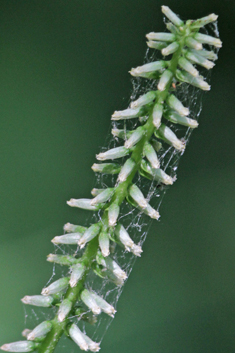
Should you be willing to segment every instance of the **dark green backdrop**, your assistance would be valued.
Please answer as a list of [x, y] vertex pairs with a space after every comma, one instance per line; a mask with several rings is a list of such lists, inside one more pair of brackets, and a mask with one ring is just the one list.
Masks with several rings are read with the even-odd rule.
[[[21, 339], [20, 333], [24, 327], [24, 311], [20, 299], [26, 294], [37, 294], [50, 277], [52, 266], [45, 261], [47, 254], [52, 251], [51, 238], [62, 233], [62, 224], [75, 219], [76, 212], [65, 204], [72, 197], [88, 197], [95, 178], [90, 168], [105, 139], [110, 127], [110, 116], [114, 110], [124, 109], [131, 91], [131, 85], [128, 70], [142, 63], [146, 48], [145, 33], [164, 30], [159, 0], [53, 0], [0, 0], [0, 127], [1, 135], [0, 194], [1, 212], [0, 235], [0, 281], [1, 285], [0, 306], [0, 344]], [[203, 107], [199, 129], [193, 133], [190, 144], [181, 160], [177, 183], [168, 191], [160, 210], [162, 220], [152, 224], [141, 259], [137, 261], [118, 304], [118, 313], [102, 343], [102, 352], [175, 353], [235, 353], [235, 294], [234, 173], [234, 124], [235, 2], [231, 0], [218, 1], [166, 0], [163, 4], [169, 6], [184, 19], [201, 17], [212, 12], [219, 14], [219, 28], [223, 44], [217, 64], [213, 70], [211, 91], [203, 96]], [[56, 352], [78, 352], [72, 343], [68, 348]]]

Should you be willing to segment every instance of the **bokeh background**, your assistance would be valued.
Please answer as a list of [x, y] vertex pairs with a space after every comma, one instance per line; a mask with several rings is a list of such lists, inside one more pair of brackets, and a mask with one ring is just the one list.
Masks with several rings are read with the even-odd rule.
[[[94, 176], [90, 168], [110, 129], [110, 117], [113, 111], [125, 108], [132, 88], [128, 70], [142, 64], [146, 48], [145, 34], [151, 31], [164, 31], [160, 0], [68, 0], [0, 0], [0, 148], [1, 152], [0, 175], [0, 207], [1, 211], [0, 234], [0, 344], [22, 339], [20, 333], [24, 328], [25, 313], [20, 299], [26, 294], [38, 294], [52, 273], [52, 266], [45, 261], [46, 255], [52, 251], [51, 238], [62, 233], [62, 225], [77, 216], [65, 203], [70, 198], [88, 197], [94, 182]], [[102, 343], [102, 352], [217, 353], [235, 353], [235, 253], [234, 214], [235, 164], [234, 123], [235, 0], [205, 0], [201, 3], [191, 0], [166, 0], [163, 4], [169, 6], [184, 19], [201, 17], [213, 12], [219, 15], [219, 27], [223, 46], [211, 78], [212, 90], [204, 95], [199, 129], [192, 134], [190, 143], [180, 163], [177, 183], [167, 192], [161, 207], [161, 221], [152, 223], [144, 248], [144, 254], [137, 261], [118, 304], [118, 312]], [[76, 352], [80, 349], [71, 343], [67, 348], [59, 348], [56, 352]]]

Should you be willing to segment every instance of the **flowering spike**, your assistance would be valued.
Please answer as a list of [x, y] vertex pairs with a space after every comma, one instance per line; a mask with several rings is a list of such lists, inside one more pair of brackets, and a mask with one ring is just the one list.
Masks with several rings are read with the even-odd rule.
[[46, 297], [42, 295], [37, 295], [33, 296], [26, 296], [20, 300], [25, 304], [41, 307], [50, 307], [52, 304], [54, 300], [53, 297], [49, 296]]
[[184, 24], [184, 23], [171, 9], [167, 6], [162, 6], [161, 8], [164, 15], [174, 24], [178, 27], [183, 26]]
[[100, 153], [97, 155], [96, 156], [97, 160], [102, 161], [106, 160], [111, 159], [111, 160], [121, 158], [129, 154], [131, 152], [128, 149], [122, 146], [114, 148], [102, 153]]
[[68, 299], [64, 299], [60, 305], [58, 312], [58, 320], [59, 322], [63, 322], [68, 315], [72, 308], [73, 303]]
[[86, 289], [84, 289], [81, 294], [81, 299], [88, 308], [96, 315], [100, 314], [101, 313], [101, 309], [97, 304], [91, 293], [91, 292]]
[[28, 340], [32, 341], [36, 339], [44, 336], [48, 334], [47, 333], [51, 331], [52, 327], [52, 323], [49, 321], [45, 321], [41, 323], [30, 332], [27, 336], [27, 340]]
[[69, 283], [72, 288], [76, 286], [78, 282], [82, 277], [85, 272], [85, 266], [82, 264], [78, 263], [78, 264], [72, 266], [71, 269], [72, 270]]
[[0, 347], [0, 349], [9, 352], [31, 352], [35, 350], [38, 345], [34, 342], [28, 341], [18, 341], [16, 342], [11, 343], [7, 344], [4, 344], [4, 345]]
[[43, 288], [41, 294], [46, 296], [49, 295], [56, 294], [64, 291], [68, 287], [69, 279], [70, 278], [64, 277], [52, 283], [47, 287]]
[[79, 244], [80, 248], [83, 248], [87, 242], [88, 242], [98, 235], [100, 231], [100, 226], [98, 223], [96, 224], [91, 225], [83, 235], [78, 241], [78, 246]]

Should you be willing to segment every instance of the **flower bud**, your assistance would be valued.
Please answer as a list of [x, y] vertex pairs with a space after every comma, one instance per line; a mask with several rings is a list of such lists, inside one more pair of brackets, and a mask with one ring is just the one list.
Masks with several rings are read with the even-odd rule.
[[119, 174], [118, 179], [119, 182], [124, 182], [130, 174], [131, 174], [135, 167], [136, 166], [135, 161], [130, 158], [125, 162], [125, 163], [122, 168]]
[[97, 160], [102, 161], [106, 160], [111, 159], [111, 160], [121, 158], [129, 154], [131, 152], [128, 149], [123, 146], [118, 147], [114, 148], [102, 153], [100, 153], [97, 155], [96, 156]]
[[75, 245], [79, 242], [78, 241], [82, 236], [82, 234], [80, 233], [70, 233], [63, 235], [54, 237], [51, 241], [55, 244], [62, 244]]
[[184, 71], [176, 70], [176, 76], [179, 81], [186, 82], [190, 84], [203, 90], [208, 91], [210, 90], [210, 85], [200, 77], [194, 77], [192, 76], [188, 73]]
[[209, 15], [200, 19], [193, 21], [191, 25], [191, 28], [199, 28], [204, 26], [209, 23], [216, 21], [218, 17], [218, 15], [216, 15], [213, 13]]
[[27, 338], [28, 334], [33, 331], [31, 330], [26, 328], [26, 329], [23, 330], [21, 334], [22, 334], [23, 337]]
[[157, 155], [153, 147], [150, 143], [145, 143], [143, 151], [146, 157], [150, 163], [152, 167], [152, 168], [156, 169], [160, 168], [160, 163], [158, 159]]
[[[216, 55], [213, 51], [208, 51], [204, 49], [203, 50], [197, 51], [196, 52], [201, 56], [205, 57], [207, 59], [212, 60], [214, 61], [218, 59], [217, 53]], [[192, 49], [190, 50], [194, 52]]]
[[0, 347], [0, 349], [9, 352], [31, 352], [35, 350], [38, 345], [37, 343], [28, 341], [18, 341], [16, 342], [11, 343], [7, 344], [4, 344], [4, 345]]
[[78, 263], [78, 264], [72, 266], [71, 269], [72, 270], [69, 283], [72, 288], [76, 286], [78, 282], [82, 277], [85, 271], [85, 266], [82, 264]]
[[174, 24], [178, 27], [183, 26], [184, 24], [184, 23], [171, 9], [167, 6], [162, 6], [161, 8], [164, 15]]
[[174, 53], [179, 48], [179, 44], [176, 42], [174, 42], [172, 43], [166, 47], [161, 50], [161, 52], [163, 56], [167, 56]]
[[173, 123], [183, 125], [191, 128], [195, 128], [198, 127], [198, 123], [196, 120], [188, 118], [189, 117], [182, 116], [178, 114], [172, 110], [170, 110], [163, 116], [167, 119]]
[[93, 205], [105, 202], [109, 200], [113, 194], [114, 193], [114, 189], [112, 188], [109, 188], [105, 189], [100, 193], [91, 201], [91, 205]]
[[198, 42], [207, 44], [212, 45], [216, 47], [220, 48], [222, 47], [222, 43], [220, 39], [218, 38], [217, 38], [207, 35], [200, 33], [196, 33], [194, 36], [194, 37]]
[[180, 140], [177, 137], [174, 133], [170, 128], [163, 124], [162, 123], [158, 131], [156, 131], [157, 136], [160, 138], [161, 138], [171, 145], [176, 149], [180, 151], [184, 151], [185, 147], [185, 144]]
[[81, 294], [81, 299], [88, 308], [96, 315], [100, 314], [101, 313], [101, 309], [100, 308], [97, 304], [95, 300], [91, 294], [91, 292], [86, 289], [84, 289]]
[[161, 70], [165, 68], [166, 66], [166, 65], [165, 61], [161, 60], [163, 61], [157, 61], [145, 64], [145, 65], [140, 66], [136, 68], [132, 68], [130, 72], [131, 75], [134, 76], [141, 76], [146, 74], [147, 73], [153, 73], [153, 72]]
[[156, 97], [156, 93], [155, 91], [151, 91], [147, 93], [138, 98], [137, 100], [131, 103], [130, 107], [133, 109], [135, 109], [143, 106], [144, 105], [151, 103]]
[[197, 41], [193, 38], [191, 37], [187, 37], [185, 40], [185, 44], [190, 48], [197, 50], [202, 50], [203, 46], [202, 48], [202, 44]]
[[82, 209], [95, 211], [99, 210], [102, 206], [103, 205], [91, 205], [91, 199], [70, 199], [70, 201], [67, 201], [67, 204], [72, 207], [77, 207]]
[[132, 132], [128, 130], [124, 129], [115, 129], [117, 128], [113, 129], [112, 130], [111, 132], [114, 137], [117, 137], [125, 140], [129, 138], [131, 136]]
[[190, 74], [195, 77], [197, 77], [199, 74], [198, 70], [196, 70], [194, 66], [186, 59], [182, 57], [180, 58], [179, 58], [178, 62], [179, 66], [189, 73]]
[[124, 245], [126, 250], [129, 251], [134, 246], [134, 242], [133, 241], [130, 237], [128, 233], [124, 227], [120, 224], [119, 223], [115, 229], [115, 233], [119, 241]]
[[104, 257], [108, 256], [110, 254], [109, 245], [110, 241], [109, 243], [109, 237], [108, 233], [107, 233], [103, 231], [99, 234], [99, 245], [101, 252]]
[[156, 169], [152, 171], [154, 179], [155, 180], [156, 180], [166, 185], [172, 185], [174, 181], [172, 177], [167, 174], [161, 169]]
[[160, 80], [158, 84], [158, 86], [157, 86], [159, 91], [164, 91], [166, 88], [168, 84], [171, 80], [173, 77], [173, 73], [169, 70], [165, 70], [161, 76]]
[[170, 95], [169, 95], [166, 101], [167, 101], [167, 103], [170, 107], [171, 108], [180, 114], [180, 115], [185, 116], [189, 115], [189, 109], [183, 106], [183, 104], [172, 94]]
[[73, 323], [69, 329], [69, 334], [71, 338], [79, 347], [82, 350], [88, 351], [89, 347], [88, 344], [84, 338], [83, 334], [82, 333], [78, 327], [74, 324]]
[[69, 278], [65, 277], [64, 277], [52, 283], [47, 287], [43, 288], [41, 294], [46, 296], [49, 295], [56, 294], [65, 291], [68, 286], [69, 282]]
[[142, 211], [146, 214], [151, 218], [154, 219], [158, 220], [160, 217], [160, 216], [159, 212], [154, 209], [148, 204], [146, 208]]
[[66, 223], [64, 226], [64, 231], [68, 233], [80, 233], [82, 235], [85, 231], [88, 228], [79, 225], [75, 225], [70, 223]]
[[113, 203], [109, 206], [108, 211], [108, 216], [109, 226], [112, 227], [116, 225], [117, 219], [119, 214], [120, 208], [118, 204], [114, 203]]
[[77, 260], [77, 259], [72, 256], [68, 255], [67, 255], [49, 254], [47, 257], [47, 261], [50, 262], [56, 263], [60, 265], [70, 266], [78, 261]]
[[116, 312], [115, 308], [104, 300], [104, 299], [95, 293], [93, 292], [91, 292], [92, 297], [93, 297], [97, 304], [101, 309], [104, 312], [110, 316], [113, 317]]
[[155, 41], [151, 41], [151, 40], [147, 42], [148, 47], [151, 48], [159, 50], [161, 50], [166, 47], [167, 47], [167, 43], [165, 42]]
[[111, 120], [117, 120], [130, 119], [138, 117], [141, 115], [141, 108], [131, 109], [128, 108], [128, 109], [120, 111], [115, 111], [112, 116]]
[[93, 352], [98, 352], [100, 349], [99, 343], [93, 341], [86, 335], [82, 332], [81, 332], [84, 339], [88, 345], [89, 350]]
[[133, 132], [129, 138], [125, 143], [125, 147], [127, 148], [131, 148], [139, 142], [146, 132], [146, 131], [142, 126], [140, 127], [139, 127]]
[[96, 197], [98, 195], [107, 189], [103, 189], [93, 188], [91, 191], [92, 196]]
[[171, 33], [167, 33], [163, 32], [164, 33], [157, 32], [159, 33], [152, 32], [146, 35], [146, 36], [148, 40], [154, 40], [159, 41], [172, 42], [176, 40], [176, 36], [175, 35]]
[[83, 235], [78, 241], [78, 245], [79, 245], [81, 249], [85, 246], [85, 244], [91, 240], [99, 234], [100, 230], [100, 225], [98, 224], [94, 224], [90, 226]]
[[48, 296], [46, 297], [42, 295], [37, 295], [33, 296], [26, 296], [20, 300], [25, 304], [41, 307], [50, 307], [52, 304], [54, 299], [53, 298], [53, 297]]
[[52, 327], [52, 323], [49, 321], [44, 321], [33, 329], [27, 336], [27, 340], [33, 341], [34, 340], [37, 338], [43, 337], [43, 336], [47, 335], [47, 333], [51, 331]]
[[190, 52], [189, 50], [186, 54], [187, 59], [188, 59], [194, 63], [195, 63], [204, 67], [207, 69], [210, 69], [214, 67], [216, 65], [213, 62], [208, 60], [204, 57], [200, 55], [199, 56], [200, 51], [197, 52], [192, 50]]
[[153, 114], [153, 122], [154, 126], [158, 129], [161, 123], [161, 120], [163, 112], [163, 105], [158, 103], [159, 104], [155, 104], [154, 106], [152, 116]]
[[104, 258], [101, 254], [98, 253], [96, 259], [98, 264], [102, 265], [103, 266], [113, 273], [116, 277], [122, 280], [125, 280], [127, 277], [126, 273], [125, 273], [115, 261], [109, 257]]
[[121, 168], [122, 167], [118, 164], [114, 163], [104, 163], [100, 164], [94, 163], [91, 168], [95, 172], [97, 172], [105, 174], [109, 174], [113, 175], [114, 174], [118, 174], [120, 172]]
[[140, 257], [142, 252], [143, 252], [142, 248], [138, 245], [134, 244], [131, 249], [131, 252], [136, 256]]
[[72, 309], [72, 305], [73, 305], [71, 301], [68, 299], [64, 299], [60, 305], [59, 307], [58, 314], [58, 320], [59, 322], [63, 322], [71, 310]]
[[142, 208], [146, 208], [148, 204], [147, 200], [144, 197], [144, 196], [139, 188], [134, 184], [132, 184], [132, 185], [129, 189], [129, 194], [138, 205]]

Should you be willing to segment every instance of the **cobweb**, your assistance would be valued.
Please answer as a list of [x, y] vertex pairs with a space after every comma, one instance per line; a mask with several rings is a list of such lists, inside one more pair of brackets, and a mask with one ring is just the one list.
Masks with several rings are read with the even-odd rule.
[[[127, 230], [134, 242], [142, 246], [145, 240], [150, 226], [152, 222], [150, 218], [132, 207], [127, 202], [123, 202], [121, 209], [119, 220]], [[91, 269], [88, 275], [85, 283], [85, 287], [94, 291], [112, 305], [116, 308], [120, 296], [124, 286], [118, 287], [107, 279], [98, 277]], [[202, 107], [202, 91], [186, 83], [177, 84], [177, 89], [173, 92], [177, 97], [190, 111], [190, 118], [198, 120]], [[146, 198], [155, 209], [159, 210], [164, 195], [168, 187], [155, 181], [151, 182], [137, 174], [134, 181], [142, 191]], [[78, 324], [81, 330], [97, 342], [101, 342], [107, 330], [113, 319], [102, 312], [97, 318], [97, 322], [93, 325], [86, 323], [78, 317], [70, 317], [71, 320]], [[169, 175], [176, 180], [178, 164], [183, 152], [177, 151], [162, 141], [162, 147], [158, 153], [158, 157], [161, 164], [161, 168]], [[129, 277], [135, 262], [136, 258], [133, 254], [128, 252], [111, 242], [111, 257], [116, 261]], [[33, 328], [43, 320], [49, 320], [53, 318], [57, 309], [49, 309], [43, 310], [39, 308], [30, 308], [24, 305], [25, 315], [25, 323]], [[132, 78], [133, 89], [130, 97], [129, 104], [143, 94], [151, 90], [157, 90], [158, 80], [149, 80], [142, 78]], [[168, 126], [176, 133], [177, 137], [184, 141], [187, 147], [192, 129], [170, 123], [165, 120], [164, 123]], [[99, 174], [97, 172], [95, 187], [100, 188], [113, 187], [116, 183], [117, 175], [112, 176]], [[111, 128], [117, 128], [129, 130], [135, 129], [140, 123], [137, 118], [124, 121], [116, 121], [111, 124]], [[67, 268], [56, 265], [54, 265], [52, 274], [47, 284], [55, 280], [64, 276], [68, 276]], [[81, 255], [82, 251], [71, 246], [55, 246], [55, 253], [75, 255], [73, 254]], [[123, 141], [110, 135], [106, 139], [106, 147], [102, 149], [102, 152], [111, 148], [123, 145]], [[155, 50], [147, 49], [144, 59], [144, 63], [155, 61], [160, 59], [159, 53]], [[84, 223], [84, 219], [80, 224], [84, 226], [89, 226], [101, 219], [101, 214], [96, 212], [89, 215]], [[203, 32], [219, 37], [219, 32], [216, 22], [208, 26], [208, 30]], [[210, 78], [210, 73], [205, 69], [201, 69], [201, 74], [209, 84]], [[62, 341], [59, 345], [60, 349], [63, 347], [67, 353], [66, 342]], [[216, 51], [208, 45], [204, 49]], [[121, 166], [125, 162], [125, 158], [119, 161]]]

